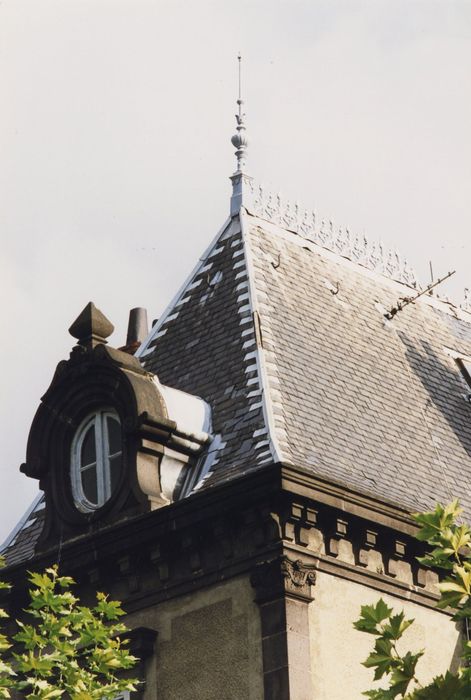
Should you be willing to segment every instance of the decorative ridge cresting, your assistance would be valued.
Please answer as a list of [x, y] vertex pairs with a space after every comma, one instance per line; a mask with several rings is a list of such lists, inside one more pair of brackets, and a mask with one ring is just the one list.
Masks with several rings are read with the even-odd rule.
[[471, 314], [471, 291], [469, 288], [465, 288], [464, 291], [464, 297], [462, 303], [460, 304], [460, 308], [464, 311], [465, 311]]
[[413, 267], [396, 251], [385, 249], [381, 242], [370, 242], [367, 238], [353, 233], [347, 228], [336, 228], [331, 220], [319, 219], [315, 212], [300, 208], [298, 203], [292, 203], [282, 198], [280, 194], [275, 194], [268, 192], [261, 186], [250, 182], [251, 194], [247, 209], [253, 214], [272, 223], [287, 229], [325, 248], [365, 267], [414, 288], [421, 288]]

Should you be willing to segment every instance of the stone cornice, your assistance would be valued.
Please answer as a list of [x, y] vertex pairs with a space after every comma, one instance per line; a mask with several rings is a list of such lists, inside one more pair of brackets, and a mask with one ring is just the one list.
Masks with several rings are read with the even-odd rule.
[[[153, 512], [127, 519], [101, 529], [90, 529], [86, 535], [68, 541], [26, 562], [29, 570], [40, 569], [60, 559], [61, 565], [85, 587], [105, 590], [124, 601], [127, 610], [136, 610], [241, 575], [249, 575], [268, 563], [285, 561], [282, 580], [284, 594], [305, 599], [311, 594], [304, 587], [307, 581], [313, 582], [315, 570], [342, 577], [432, 608], [437, 600], [434, 587], [437, 576], [418, 565], [416, 557], [423, 553], [423, 546], [412, 537], [414, 526], [405, 511], [351, 492], [290, 467], [271, 465], [244, 477], [203, 492]], [[24, 581], [24, 565], [7, 569], [8, 578], [19, 585]]]
[[290, 465], [280, 465], [281, 475], [281, 484], [283, 489], [328, 505], [356, 516], [364, 518], [411, 536], [415, 535], [418, 529], [411, 517], [410, 511], [402, 507], [378, 498], [365, 492], [361, 493], [332, 480], [323, 479], [303, 469]]

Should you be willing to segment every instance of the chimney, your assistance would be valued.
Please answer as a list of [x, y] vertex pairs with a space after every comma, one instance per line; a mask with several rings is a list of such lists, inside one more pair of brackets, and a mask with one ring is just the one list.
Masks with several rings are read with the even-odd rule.
[[128, 327], [126, 344], [129, 345], [137, 342], [140, 344], [144, 341], [148, 334], [147, 309], [140, 307], [138, 307], [130, 310]]
[[140, 307], [130, 309], [126, 342], [125, 346], [119, 349], [133, 355], [147, 336], [148, 332], [147, 309]]

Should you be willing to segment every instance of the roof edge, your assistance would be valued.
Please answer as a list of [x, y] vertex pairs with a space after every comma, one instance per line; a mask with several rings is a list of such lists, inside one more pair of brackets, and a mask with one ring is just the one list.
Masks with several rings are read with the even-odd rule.
[[0, 546], [0, 555], [2, 555], [11, 545], [16, 537], [24, 527], [41, 502], [44, 498], [44, 493], [40, 490], [34, 499], [23, 515]]

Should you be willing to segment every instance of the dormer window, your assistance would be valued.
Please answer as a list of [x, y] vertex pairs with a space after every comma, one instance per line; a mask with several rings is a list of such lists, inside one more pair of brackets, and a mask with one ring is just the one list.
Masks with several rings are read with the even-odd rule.
[[49, 388], [43, 397], [32, 424], [28, 440], [27, 459], [22, 469], [27, 475], [40, 480], [46, 494], [45, 524], [39, 546], [45, 549], [57, 545], [58, 538], [74, 537], [89, 531], [90, 523], [108, 525], [127, 516], [163, 507], [186, 495], [198, 479], [204, 454], [210, 445], [211, 410], [201, 398], [161, 384], [157, 376], [144, 369], [137, 357], [106, 345], [106, 338], [113, 332], [113, 326], [90, 301], [71, 327], [70, 332], [78, 341], [67, 361], [61, 362]]
[[117, 413], [110, 409], [101, 409], [87, 416], [82, 422], [77, 431], [73, 440], [71, 454], [71, 479], [73, 496], [76, 505], [81, 511], [86, 512], [94, 511], [102, 506], [108, 501], [118, 485], [122, 467], [122, 448], [121, 425]]

